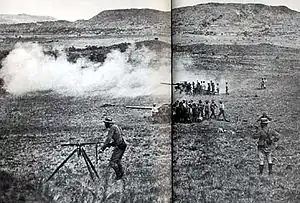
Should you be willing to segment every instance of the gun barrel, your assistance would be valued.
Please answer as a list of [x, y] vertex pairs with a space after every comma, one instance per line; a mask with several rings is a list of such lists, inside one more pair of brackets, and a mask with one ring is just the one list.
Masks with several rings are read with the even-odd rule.
[[99, 143], [97, 142], [85, 142], [83, 143], [65, 143], [60, 145], [63, 146], [79, 146], [90, 145], [94, 145]]
[[135, 109], [145, 109], [148, 110], [146, 109], [150, 110], [153, 108], [149, 106], [126, 106], [126, 108]]
[[161, 82], [161, 84], [168, 85], [180, 85], [177, 83], [169, 83]]

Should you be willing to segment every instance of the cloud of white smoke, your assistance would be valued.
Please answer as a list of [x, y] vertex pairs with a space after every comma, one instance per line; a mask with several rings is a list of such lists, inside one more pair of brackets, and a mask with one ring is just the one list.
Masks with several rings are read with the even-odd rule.
[[[159, 85], [162, 81], [166, 82], [170, 81], [170, 74], [171, 64], [169, 55], [165, 54], [162, 58], [161, 54], [149, 50], [145, 48], [139, 49], [135, 49], [135, 47], [131, 47], [124, 53], [114, 50], [108, 54], [104, 63], [94, 63], [82, 58], [78, 60], [75, 64], [68, 62], [66, 57], [63, 53], [56, 59], [43, 53], [43, 47], [37, 44], [29, 43], [17, 44], [4, 60], [2, 64], [3, 68], [0, 71], [0, 77], [3, 78], [5, 83], [4, 87], [10, 94], [20, 95], [37, 91], [52, 90], [60, 94], [71, 95], [83, 95], [88, 94], [112, 96], [118, 97], [127, 96], [156, 95], [162, 95], [169, 94], [169, 87]], [[82, 68], [83, 66], [88, 68]]]

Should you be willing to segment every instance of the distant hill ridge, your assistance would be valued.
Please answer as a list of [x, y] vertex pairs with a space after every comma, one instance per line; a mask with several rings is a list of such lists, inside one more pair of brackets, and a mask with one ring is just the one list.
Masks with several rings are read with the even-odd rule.
[[277, 6], [267, 5], [260, 3], [204, 3], [202, 4], [195, 4], [197, 5], [179, 7], [171, 10], [173, 10], [173, 11], [177, 10], [190, 8], [193, 7], [231, 7], [250, 8], [264, 8], [281, 11], [286, 12], [299, 12], [294, 10], [293, 10], [286, 6], [282, 5]]
[[118, 9], [116, 10], [106, 10], [101, 12], [90, 19], [82, 22], [85, 22], [86, 24], [93, 25], [99, 27], [114, 27], [118, 26], [122, 27], [135, 26], [163, 26], [170, 25], [171, 16], [171, 12], [162, 11], [151, 9]]
[[262, 35], [277, 36], [285, 34], [299, 34], [300, 18], [300, 13], [296, 11], [292, 10], [285, 6], [270, 6], [262, 4], [248, 4], [226, 3], [208, 3], [206, 4], [200, 4], [193, 6], [182, 7], [173, 9], [172, 16], [172, 23], [174, 32], [183, 34], [186, 33], [201, 35], [237, 34], [241, 34], [246, 36], [253, 35]]
[[155, 10], [153, 9], [119, 9], [115, 10], [106, 10], [99, 13], [93, 17], [87, 20], [78, 20], [74, 22], [71, 22], [63, 20], [40, 22], [22, 23], [6, 25], [8, 24], [0, 24], [0, 34], [12, 33], [27, 34], [85, 34], [83, 33], [92, 34], [101, 34], [106, 35], [110, 33], [121, 34], [139, 34], [168, 33], [170, 32], [171, 24], [171, 12]]
[[39, 16], [35, 15], [21, 14], [0, 14], [0, 24], [11, 24], [28, 23], [40, 22], [47, 21], [53, 21], [57, 20], [53, 17], [49, 16]]

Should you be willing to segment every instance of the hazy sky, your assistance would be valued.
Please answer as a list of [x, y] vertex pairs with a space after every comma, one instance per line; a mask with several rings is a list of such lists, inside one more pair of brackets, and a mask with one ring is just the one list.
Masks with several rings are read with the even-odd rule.
[[0, 0], [0, 13], [5, 14], [17, 14], [24, 13], [36, 15], [45, 15], [52, 16], [58, 19], [72, 20], [84, 19], [88, 19], [99, 13], [101, 11], [110, 9], [133, 8], [149, 8], [161, 10], [170, 10], [171, 1], [173, 1], [173, 7], [178, 7], [197, 4], [201, 3], [214, 2], [218, 2], [251, 3], [261, 3], [269, 5], [285, 5], [294, 10], [300, 11], [300, 0]]
[[0, 14], [18, 14], [23, 13], [37, 15], [43, 15], [52, 16], [58, 19], [72, 20], [83, 19], [89, 19], [103, 10], [113, 9], [132, 8], [150, 8], [160, 10], [170, 10], [170, 0], [0, 0]]
[[173, 7], [179, 7], [193, 5], [203, 3], [213, 2], [226, 3], [260, 3], [268, 5], [284, 5], [294, 10], [300, 11], [300, 0], [173, 0]]

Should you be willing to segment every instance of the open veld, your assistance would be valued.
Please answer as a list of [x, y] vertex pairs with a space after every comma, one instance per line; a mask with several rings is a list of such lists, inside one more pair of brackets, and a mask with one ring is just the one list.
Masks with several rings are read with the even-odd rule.
[[[151, 110], [127, 109], [126, 105], [152, 106], [153, 103], [162, 104], [170, 104], [170, 87], [160, 87], [160, 81], [170, 81], [170, 36], [165, 22], [169, 22], [168, 17], [171, 13], [149, 10], [130, 9], [104, 12], [89, 20], [72, 22], [59, 21], [6, 25], [0, 25], [1, 39], [0, 67], [2, 92], [0, 96], [0, 142], [1, 146], [0, 157], [0, 202], [171, 202], [171, 123], [152, 123]], [[75, 147], [60, 145], [66, 143], [99, 142], [99, 148], [107, 135], [102, 121], [107, 116], [111, 117], [123, 130], [128, 146], [123, 159], [125, 178], [121, 181], [114, 181], [115, 175], [108, 165], [111, 153], [110, 149], [98, 155], [98, 164], [95, 155], [95, 145], [83, 146], [95, 166], [100, 178], [92, 181], [87, 167], [82, 156], [74, 155], [47, 183], [46, 180], [59, 165], [71, 154]], [[138, 14], [144, 16], [137, 22], [134, 16]], [[110, 28], [117, 27], [123, 30]]]
[[[76, 97], [62, 96], [46, 93], [37, 93], [37, 94], [18, 97], [6, 96], [1, 98], [2, 119], [1, 126], [1, 192], [0, 201], [5, 202], [52, 202], [72, 202], [76, 201], [91, 202], [121, 202], [125, 201], [136, 202], [144, 201], [155, 202], [168, 202], [171, 196], [170, 175], [170, 124], [152, 124], [149, 110], [138, 110], [126, 109], [124, 105], [149, 105], [153, 102], [161, 103], [167, 102], [166, 98], [158, 98], [147, 97], [110, 99], [98, 97]], [[61, 143], [102, 142], [105, 137], [104, 126], [102, 122], [105, 114], [110, 116], [122, 127], [129, 146], [125, 153], [123, 162], [126, 172], [124, 181], [114, 181], [113, 171], [108, 168], [110, 149], [99, 155], [98, 165], [95, 159], [95, 145], [85, 146], [88, 155], [95, 166], [100, 178], [94, 182], [90, 179], [88, 171], [82, 157], [73, 156], [49, 182], [45, 182], [58, 165], [76, 148], [72, 147], [61, 147]], [[108, 103], [116, 106], [104, 105]]]
[[[299, 105], [300, 91], [300, 50], [296, 48], [291, 48], [269, 44], [241, 45], [234, 44], [230, 45], [204, 44], [199, 43], [188, 45], [174, 45], [174, 57], [175, 63], [174, 82], [204, 80], [208, 81], [212, 80], [220, 83], [221, 95], [203, 96], [186, 96], [175, 93], [175, 99], [192, 99], [196, 102], [200, 100], [204, 101], [213, 99], [217, 102], [222, 99], [225, 104], [225, 113], [230, 122], [212, 120], [191, 124], [174, 124], [172, 129], [173, 147], [173, 156], [174, 198], [175, 202], [300, 202], [300, 161], [299, 156], [300, 150], [299, 129], [300, 121], [299, 117], [300, 113]], [[274, 172], [273, 176], [268, 176], [266, 165], [263, 177], [258, 175], [258, 169], [257, 140], [252, 139], [252, 135], [256, 132], [256, 121], [264, 111], [274, 119], [269, 125], [281, 134], [281, 138], [275, 148]], [[267, 78], [267, 89], [259, 90], [261, 78]], [[225, 81], [229, 82], [229, 95], [225, 95]]]
[[[204, 80], [208, 82], [212, 80], [220, 83], [220, 95], [194, 97], [175, 94], [175, 99], [192, 99], [196, 102], [214, 99], [217, 103], [222, 99], [225, 104], [225, 113], [230, 122], [210, 120], [192, 124], [174, 124], [172, 131], [173, 145], [173, 156], [174, 198], [176, 202], [300, 202], [300, 177], [299, 140], [300, 112], [299, 106], [300, 90], [300, 57], [298, 23], [300, 13], [281, 6], [268, 6], [260, 4], [225, 4], [209, 3], [175, 9], [172, 14], [174, 63], [173, 82]], [[258, 175], [258, 167], [257, 140], [252, 139], [252, 135], [256, 132], [258, 124], [256, 120], [264, 111], [274, 119], [269, 125], [281, 134], [280, 141], [275, 145], [274, 156], [274, 172], [273, 176], [268, 176], [266, 165], [263, 176]], [[261, 90], [260, 84], [261, 78], [267, 78], [267, 89]], [[229, 95], [225, 95], [225, 81], [229, 82]]]

